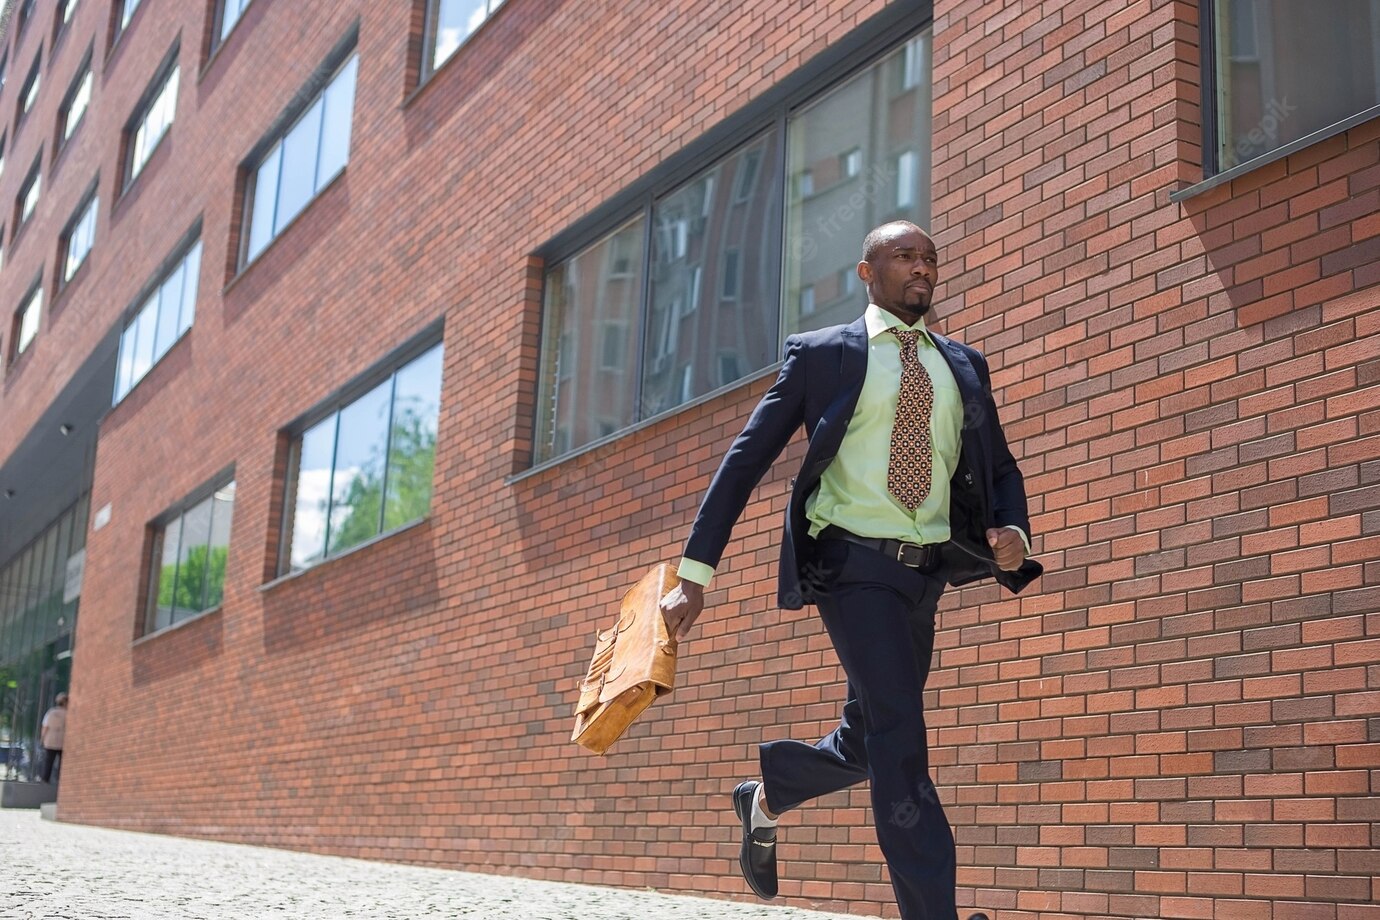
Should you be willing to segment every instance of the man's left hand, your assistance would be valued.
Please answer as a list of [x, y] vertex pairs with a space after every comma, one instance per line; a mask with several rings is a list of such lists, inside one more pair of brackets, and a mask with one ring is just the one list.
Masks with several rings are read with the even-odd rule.
[[1009, 528], [989, 528], [986, 532], [986, 536], [989, 546], [993, 549], [994, 557], [999, 567], [1003, 570], [1010, 571], [1018, 569], [1025, 558], [1025, 546], [1020, 534]]

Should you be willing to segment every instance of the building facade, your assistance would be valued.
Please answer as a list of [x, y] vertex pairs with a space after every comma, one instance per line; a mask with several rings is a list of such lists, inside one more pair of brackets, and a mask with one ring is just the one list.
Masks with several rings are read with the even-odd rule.
[[[1069, 0], [1065, 2], [571, 3], [564, 1], [27, 0], [8, 3], [0, 61], [0, 356], [0, 648], [10, 775], [25, 771], [41, 711], [60, 688], [72, 693], [58, 814], [64, 820], [528, 876], [744, 898], [728, 791], [755, 769], [761, 740], [821, 737], [838, 721], [843, 677], [817, 618], [774, 608], [776, 542], [801, 439], [756, 490], [682, 657], [679, 686], [602, 759], [568, 742], [577, 681], [619, 594], [655, 561], [674, 560], [717, 461], [772, 378], [785, 335], [853, 318], [866, 300], [851, 270], [868, 227], [898, 216], [929, 225], [941, 251], [936, 326], [988, 355], [998, 407], [1027, 480], [1041, 580], [1015, 598], [986, 581], [946, 595], [927, 701], [935, 779], [957, 833], [960, 901], [1009, 920], [1085, 917], [1375, 920], [1380, 877], [1380, 13], [1375, 0]], [[862, 787], [793, 813], [782, 830], [783, 903], [896, 916]]]

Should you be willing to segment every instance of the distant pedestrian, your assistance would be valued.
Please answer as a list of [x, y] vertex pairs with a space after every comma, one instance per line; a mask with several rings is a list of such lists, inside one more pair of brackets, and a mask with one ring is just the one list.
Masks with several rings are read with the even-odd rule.
[[51, 782], [54, 765], [60, 760], [64, 743], [68, 697], [67, 692], [59, 692], [55, 699], [55, 704], [44, 716], [41, 727], [40, 743], [43, 749], [43, 758], [40, 775], [41, 781], [46, 784]]

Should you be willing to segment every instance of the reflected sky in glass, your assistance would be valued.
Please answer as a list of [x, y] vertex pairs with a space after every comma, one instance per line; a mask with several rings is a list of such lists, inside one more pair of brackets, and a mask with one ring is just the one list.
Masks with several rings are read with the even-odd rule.
[[302, 568], [324, 557], [332, 459], [334, 447], [337, 415], [333, 415], [305, 432], [302, 438], [296, 485], [290, 561], [292, 568]]

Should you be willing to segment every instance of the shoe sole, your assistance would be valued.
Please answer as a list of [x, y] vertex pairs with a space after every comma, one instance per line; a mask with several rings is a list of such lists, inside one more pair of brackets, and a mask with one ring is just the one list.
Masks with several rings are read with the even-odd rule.
[[[752, 797], [756, 795], [758, 782], [749, 780], [739, 784], [732, 793], [734, 810], [742, 825], [745, 836], [751, 838], [751, 817]], [[740, 846], [740, 869], [751, 890], [760, 898], [771, 901], [776, 895], [767, 893], [758, 888], [747, 860], [744, 848]], [[750, 786], [751, 795], [744, 794]]]

